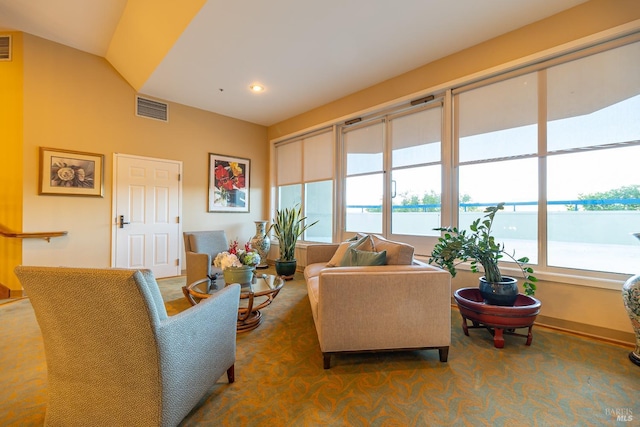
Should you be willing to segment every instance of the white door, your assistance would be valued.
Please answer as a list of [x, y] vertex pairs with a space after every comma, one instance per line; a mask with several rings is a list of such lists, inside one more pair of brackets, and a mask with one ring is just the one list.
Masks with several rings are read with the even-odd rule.
[[113, 245], [112, 266], [119, 268], [151, 269], [157, 278], [180, 275], [181, 195], [181, 184], [180, 180], [182, 163], [175, 161], [114, 154]]

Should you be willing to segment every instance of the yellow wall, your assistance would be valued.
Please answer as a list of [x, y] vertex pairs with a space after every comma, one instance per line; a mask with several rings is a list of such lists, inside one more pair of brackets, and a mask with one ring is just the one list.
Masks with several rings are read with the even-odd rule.
[[[111, 209], [113, 152], [183, 161], [183, 231], [225, 229], [229, 237], [247, 240], [255, 234], [254, 220], [262, 219], [266, 214], [268, 151], [265, 127], [169, 102], [169, 123], [134, 116], [135, 91], [104, 58], [92, 55], [24, 33], [24, 82], [23, 209], [23, 230], [28, 231], [69, 231], [68, 236], [52, 239], [50, 243], [40, 240], [24, 240], [23, 245], [23, 264], [105, 267], [110, 266]], [[105, 154], [105, 198], [73, 197], [38, 195], [38, 174], [39, 150], [42, 146]], [[207, 213], [208, 175], [208, 156], [209, 152], [251, 158], [250, 214]]]
[[[3, 87], [0, 91], [0, 139], [1, 143], [0, 160], [0, 227], [4, 227], [6, 231], [20, 232], [22, 228], [22, 190], [23, 102], [23, 90], [22, 33], [4, 33], [12, 36], [12, 61], [0, 61], [0, 81]], [[10, 289], [21, 289], [17, 279], [13, 273], [14, 266], [22, 263], [22, 241], [18, 239], [0, 237], [0, 284]]]
[[[574, 8], [425, 65], [419, 68], [271, 126], [267, 129], [269, 140], [289, 135], [357, 114], [433, 88], [443, 86], [449, 82], [511, 62], [640, 19], [640, 0], [592, 0]], [[630, 342], [634, 342], [631, 325], [624, 308], [619, 290], [604, 289], [552, 282], [540, 282], [536, 296], [543, 302], [540, 320], [549, 325]], [[477, 285], [477, 276], [463, 271], [453, 282], [453, 289]]]

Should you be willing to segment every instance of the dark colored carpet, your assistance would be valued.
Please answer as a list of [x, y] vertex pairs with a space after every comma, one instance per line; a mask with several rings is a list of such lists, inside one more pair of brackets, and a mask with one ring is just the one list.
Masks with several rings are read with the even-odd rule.
[[[629, 348], [534, 326], [533, 344], [527, 348], [524, 337], [506, 336], [505, 349], [494, 349], [491, 335], [484, 329], [470, 330], [470, 337], [463, 336], [459, 313], [453, 308], [452, 344], [448, 363], [439, 363], [437, 351], [389, 352], [334, 356], [331, 370], [324, 370], [303, 279], [298, 274], [295, 281], [288, 281], [272, 305], [263, 310], [264, 323], [255, 331], [237, 335], [236, 383], [228, 385], [224, 376], [184, 421], [182, 425], [261, 426], [544, 426], [595, 426], [640, 425], [640, 405], [637, 400], [640, 383], [640, 369], [627, 359]], [[38, 327], [28, 299], [0, 305], [0, 382], [0, 426], [42, 425], [46, 403], [46, 366]], [[190, 307], [180, 290], [185, 278], [159, 280], [169, 313], [174, 314]], [[619, 415], [626, 416], [627, 421], [616, 421]]]

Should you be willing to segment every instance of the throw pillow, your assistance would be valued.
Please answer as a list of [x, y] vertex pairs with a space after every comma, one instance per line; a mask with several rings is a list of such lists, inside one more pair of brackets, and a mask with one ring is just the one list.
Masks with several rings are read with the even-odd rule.
[[351, 248], [357, 248], [363, 250], [373, 250], [373, 245], [371, 239], [368, 235], [361, 235], [359, 232], [357, 235], [350, 239], [345, 242], [342, 242], [330, 260], [327, 264], [327, 267], [336, 267], [341, 266], [342, 260], [349, 256], [348, 251]]
[[338, 266], [351, 266], [351, 254], [349, 251], [352, 249], [356, 249], [364, 251], [372, 251], [373, 247], [372, 242], [370, 236], [367, 236], [355, 242], [350, 244], [337, 265]]
[[340, 263], [349, 249], [349, 247], [354, 243], [351, 241], [347, 241], [341, 243], [329, 262], [327, 263], [327, 267], [336, 267], [340, 265]]
[[371, 235], [371, 239], [373, 243], [374, 251], [378, 251], [387, 250], [387, 264], [392, 265], [411, 265], [413, 261], [414, 250], [413, 246], [404, 243], [387, 240], [377, 235]]
[[351, 255], [351, 266], [378, 266], [386, 264], [386, 251], [378, 252], [366, 251], [362, 251], [355, 249], [350, 249], [349, 251]]

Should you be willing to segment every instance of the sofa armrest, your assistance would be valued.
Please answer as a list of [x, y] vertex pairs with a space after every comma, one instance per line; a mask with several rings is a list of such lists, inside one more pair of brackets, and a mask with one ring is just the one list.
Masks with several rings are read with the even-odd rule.
[[317, 263], [325, 263], [331, 260], [331, 259], [340, 245], [337, 243], [333, 243], [329, 244], [309, 244], [306, 249], [306, 265]]

